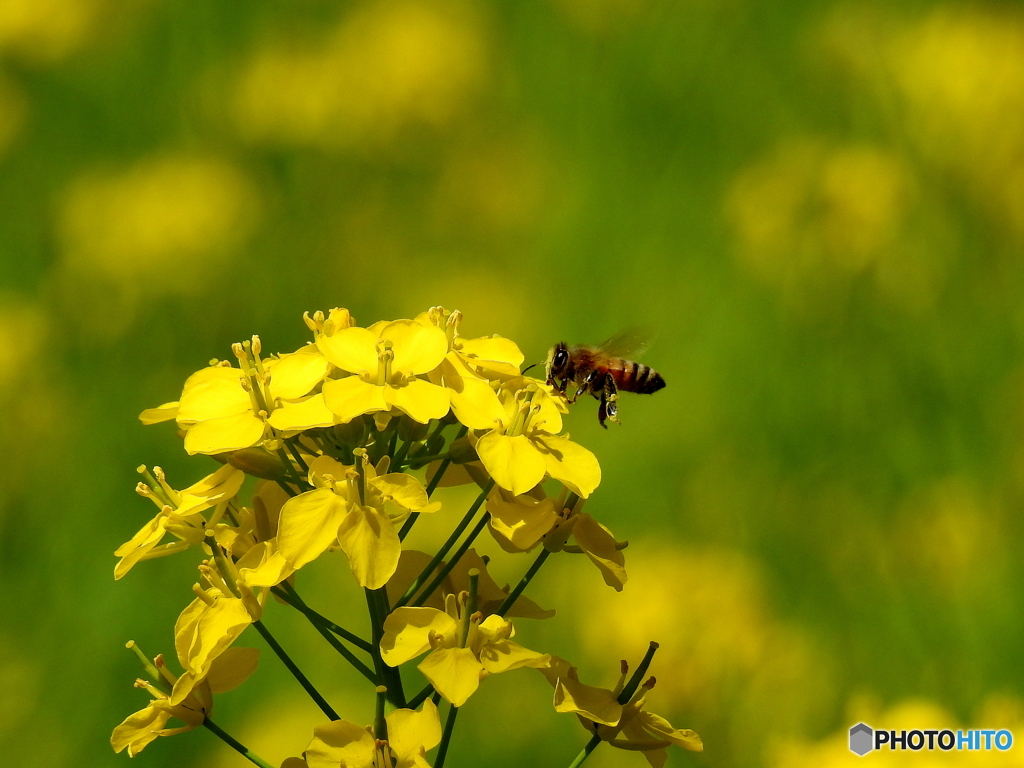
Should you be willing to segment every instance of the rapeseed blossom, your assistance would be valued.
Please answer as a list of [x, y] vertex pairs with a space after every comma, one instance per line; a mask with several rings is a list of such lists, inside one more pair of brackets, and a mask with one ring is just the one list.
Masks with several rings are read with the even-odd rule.
[[[303, 315], [313, 338], [304, 348], [278, 355], [264, 354], [259, 336], [231, 346], [234, 364], [215, 360], [186, 379], [179, 399], [142, 412], [143, 425], [176, 421], [186, 454], [210, 456], [222, 465], [178, 492], [159, 468], [145, 469], [137, 491], [155, 503], [158, 513], [117, 551], [116, 579], [141, 561], [192, 550], [201, 552], [193, 598], [175, 621], [172, 645], [184, 673], [172, 676], [160, 657], [143, 663], [151, 679], [136, 683], [151, 694], [151, 702], [115, 728], [111, 744], [134, 755], [158, 737], [205, 726], [257, 766], [272, 767], [209, 720], [214, 696], [242, 682], [255, 668], [256, 651], [235, 646], [245, 633], [256, 631], [329, 720], [315, 728], [303, 756], [285, 760], [287, 768], [443, 768], [458, 712], [488, 676], [521, 668], [539, 669], [555, 687], [556, 711], [577, 713], [597, 739], [644, 753], [656, 768], [667, 744], [699, 748], [699, 738], [643, 710], [648, 684], [619, 703], [623, 691], [584, 687], [569, 663], [516, 642], [511, 618], [548, 619], [555, 615], [522, 594], [548, 557], [563, 552], [587, 555], [611, 587], [621, 590], [626, 582], [624, 544], [582, 506], [601, 483], [601, 468], [595, 455], [562, 431], [570, 400], [546, 381], [523, 375], [524, 355], [513, 341], [499, 336], [461, 337], [462, 313], [434, 307], [412, 317], [360, 326], [345, 308]], [[263, 622], [265, 612], [293, 607], [374, 687], [373, 723], [367, 729], [342, 719]], [[368, 606], [370, 633], [364, 638], [308, 605], [298, 591], [307, 566], [319, 559], [350, 573]], [[513, 585], [500, 586], [474, 542], [486, 528], [522, 577]], [[451, 531], [434, 553], [410, 548], [405, 539], [422, 518]], [[476, 486], [477, 498], [465, 513], [433, 498], [435, 490], [457, 485]], [[418, 692], [407, 690], [413, 663], [429, 684]], [[447, 708], [443, 728], [437, 703]], [[539, 553], [528, 566], [521, 555]]]

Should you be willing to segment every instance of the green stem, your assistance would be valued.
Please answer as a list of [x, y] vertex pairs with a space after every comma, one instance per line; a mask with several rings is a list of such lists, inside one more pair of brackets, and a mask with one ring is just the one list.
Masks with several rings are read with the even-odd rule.
[[387, 688], [382, 685], [376, 687], [376, 701], [374, 725], [374, 735], [376, 739], [383, 741], [388, 740], [388, 733], [387, 724], [385, 716], [385, 708], [387, 697]]
[[476, 525], [451, 558], [439, 571], [436, 577], [425, 588], [413, 604], [418, 607], [423, 605], [451, 571], [458, 563], [471, 546], [487, 524], [490, 518], [490, 513], [485, 511]]
[[277, 451], [278, 456], [283, 462], [292, 481], [301, 492], [304, 484], [295, 467], [295, 466], [282, 446]]
[[[443, 460], [434, 474], [426, 488], [426, 493], [429, 500], [434, 491], [438, 486], [448, 468], [452, 462], [450, 455]], [[403, 541], [408, 534], [419, 517], [420, 513], [413, 512], [405, 522], [399, 532], [400, 541]], [[462, 426], [453, 440], [456, 440], [464, 436], [468, 431], [468, 427]], [[443, 419], [439, 424], [434, 433], [428, 438], [427, 443], [442, 429], [446, 426]], [[417, 459], [414, 455], [413, 460]]]
[[210, 720], [206, 719], [203, 724], [208, 729], [215, 734], [244, 757], [254, 764], [263, 768], [275, 768], [271, 764], [260, 758], [222, 729]]
[[297, 449], [294, 438], [290, 438], [283, 441], [300, 468], [308, 475], [309, 468], [305, 461], [302, 458], [300, 451]]
[[442, 738], [434, 765], [434, 768], [443, 768], [456, 719], [457, 713], [459, 708], [454, 706], [450, 706], [444, 727]]
[[480, 494], [448, 539], [396, 604], [395, 608], [406, 606], [423, 584], [430, 576], [455, 544], [459, 537], [471, 521], [493, 487], [494, 481], [490, 480], [483, 488]]
[[450, 457], [450, 453], [447, 452], [428, 456], [416, 456], [411, 458], [408, 462], [408, 466], [417, 465], [417, 467], [436, 460], [442, 460]]
[[372, 654], [372, 645], [365, 640], [331, 621], [308, 606], [298, 594], [294, 588], [283, 581], [279, 586], [272, 588], [272, 592], [293, 607], [300, 611], [313, 623], [320, 625], [364, 651]]
[[415, 710], [429, 697], [436, 692], [431, 684], [428, 685], [407, 702], [407, 707]]
[[[386, 664], [382, 664], [385, 684], [388, 688], [389, 699], [396, 707], [403, 708], [407, 707], [400, 667], [392, 667]], [[373, 591], [374, 598], [377, 602], [377, 611], [381, 619], [381, 638], [383, 634], [383, 624], [391, 610], [385, 586]]]
[[516, 601], [525, 590], [531, 581], [547, 559], [551, 554], [551, 550], [543, 549], [516, 587], [510, 593], [495, 612], [499, 616], [504, 616], [513, 606]]
[[388, 612], [382, 602], [380, 593], [385, 592], [383, 587], [377, 590], [364, 589], [368, 609], [371, 621], [372, 645], [372, 654], [378, 685], [387, 686], [387, 698], [395, 706], [401, 708], [406, 706], [404, 698], [404, 691], [399, 670], [389, 666], [383, 661], [380, 651], [380, 644], [383, 633], [383, 623]]
[[594, 735], [572, 762], [568, 768], [578, 768], [590, 755], [602, 741], [599, 735], [595, 734]]
[[254, 621], [253, 626], [261, 635], [271, 648], [323, 712], [331, 721], [340, 719], [338, 715], [311, 683], [288, 655], [261, 621]]
[[296, 604], [276, 588], [272, 588], [275, 594], [279, 596], [295, 608], [304, 614], [311, 624], [335, 650], [339, 652], [353, 667], [369, 681], [376, 683], [376, 675], [346, 647], [341, 642], [333, 633], [331, 627], [326, 626], [319, 621], [322, 617], [304, 606], [304, 604]]

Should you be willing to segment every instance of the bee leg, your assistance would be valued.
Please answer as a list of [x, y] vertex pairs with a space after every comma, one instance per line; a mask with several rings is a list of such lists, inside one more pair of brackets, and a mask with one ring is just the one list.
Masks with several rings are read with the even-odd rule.
[[[621, 423], [617, 416], [617, 405], [618, 393], [614, 378], [611, 373], [606, 373], [602, 393], [602, 410], [607, 419], [617, 424]], [[602, 418], [602, 426], [604, 426], [604, 422]]]
[[568, 402], [573, 405], [578, 399], [580, 395], [589, 391], [593, 392], [592, 385], [592, 381], [596, 372], [590, 372], [578, 386], [572, 397]]

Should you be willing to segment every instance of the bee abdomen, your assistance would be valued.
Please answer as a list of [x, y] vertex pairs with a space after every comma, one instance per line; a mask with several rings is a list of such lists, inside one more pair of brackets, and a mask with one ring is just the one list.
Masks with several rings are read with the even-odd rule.
[[643, 394], [652, 393], [664, 387], [665, 383], [661, 375], [648, 366], [634, 361], [623, 361], [624, 365], [618, 372], [617, 383], [621, 390]]
[[664, 388], [666, 384], [663, 378], [659, 373], [648, 366], [643, 366], [644, 370], [643, 382], [639, 386], [636, 392], [643, 393], [652, 393]]

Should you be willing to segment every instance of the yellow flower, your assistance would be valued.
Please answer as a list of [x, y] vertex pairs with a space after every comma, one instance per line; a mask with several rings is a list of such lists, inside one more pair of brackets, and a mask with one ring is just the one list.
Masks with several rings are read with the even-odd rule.
[[252, 344], [237, 344], [232, 348], [242, 367], [234, 368], [222, 363], [200, 370], [186, 381], [176, 416], [179, 426], [186, 430], [185, 447], [189, 454], [216, 454], [247, 448], [261, 443], [269, 427], [286, 433], [333, 424], [334, 418], [324, 405], [322, 394], [311, 394], [327, 374], [331, 366], [314, 345], [307, 346], [294, 353], [262, 361], [258, 336], [254, 337]]
[[[203, 542], [208, 521], [201, 513], [212, 506], [218, 508], [210, 520], [215, 523], [241, 486], [245, 476], [243, 472], [229, 466], [225, 466], [180, 492], [173, 490], [167, 483], [159, 467], [154, 468], [155, 488], [139, 483], [138, 492], [152, 500], [160, 509], [159, 513], [130, 540], [117, 549], [114, 554], [121, 559], [115, 567], [115, 579], [121, 579], [137, 562], [171, 554]], [[159, 545], [167, 532], [175, 536], [180, 540], [164, 545]]]
[[549, 657], [524, 648], [508, 639], [513, 635], [513, 624], [494, 614], [480, 622], [478, 613], [468, 618], [468, 632], [463, 643], [464, 623], [458, 601], [454, 595], [448, 595], [444, 611], [426, 607], [401, 607], [392, 612], [384, 622], [384, 633], [380, 646], [383, 661], [393, 668], [429, 651], [428, 655], [417, 667], [440, 694], [456, 707], [462, 706], [486, 676], [522, 667], [537, 667], [546, 664]]
[[406, 473], [386, 473], [389, 460], [386, 456], [375, 469], [362, 453], [361, 471], [342, 464], [329, 456], [321, 456], [310, 464], [310, 481], [316, 488], [288, 500], [281, 510], [277, 545], [283, 557], [297, 570], [337, 544], [344, 550], [355, 578], [360, 585], [372, 589], [383, 587], [395, 570], [402, 549], [395, 523], [401, 523], [411, 512], [428, 513], [440, 509], [440, 504], [429, 502], [424, 488], [417, 479]]
[[523, 377], [505, 382], [498, 391], [505, 413], [493, 429], [478, 437], [475, 447], [481, 461], [498, 486], [519, 495], [530, 491], [547, 476], [554, 478], [584, 499], [600, 484], [601, 471], [596, 458], [590, 451], [562, 436], [556, 434], [561, 428], [559, 402], [542, 382]]
[[[566, 509], [548, 536], [544, 540], [544, 547], [551, 551], [562, 551], [585, 554], [598, 569], [607, 585], [621, 592], [628, 578], [625, 569], [625, 559], [622, 550], [628, 542], [620, 543], [616, 540], [612, 532], [588, 514], [579, 511], [579, 503], [575, 512]], [[575, 542], [575, 546], [565, 544], [570, 535]]]
[[611, 690], [586, 685], [579, 682], [577, 669], [564, 659], [550, 655], [547, 665], [537, 668], [555, 688], [554, 704], [556, 711], [576, 714], [586, 729], [614, 747], [630, 751], [640, 751], [653, 768], [662, 768], [667, 759], [667, 747], [674, 745], [692, 751], [702, 751], [703, 747], [700, 737], [692, 730], [675, 728], [666, 720], [658, 715], [643, 710], [647, 693], [655, 686], [655, 678], [651, 677], [644, 684], [639, 686], [630, 700], [623, 705], [617, 700], [626, 683], [627, 668], [623, 665], [617, 686]]
[[419, 711], [398, 708], [386, 716], [388, 739], [378, 741], [373, 735], [371, 728], [363, 728], [341, 719], [314, 728], [314, 737], [305, 750], [306, 765], [310, 768], [381, 768], [386, 765], [395, 768], [430, 768], [425, 758], [426, 752], [439, 744], [442, 733], [436, 706], [428, 698]]
[[[155, 660], [155, 666], [162, 679], [158, 681], [137, 681], [136, 686], [146, 690], [154, 697], [149, 705], [125, 719], [113, 732], [110, 742], [114, 750], [119, 753], [127, 748], [129, 756], [134, 757], [156, 738], [189, 731], [200, 726], [212, 712], [213, 695], [229, 691], [243, 683], [258, 665], [259, 650], [251, 648], [234, 648], [226, 651], [213, 662], [205, 675], [198, 676], [186, 674], [176, 678], [166, 667], [160, 655]], [[169, 729], [165, 727], [172, 717], [184, 722], [183, 726]], [[162, 687], [172, 687], [172, 692], [169, 696]]]
[[325, 331], [317, 335], [316, 343], [323, 356], [339, 369], [354, 375], [325, 382], [323, 392], [326, 404], [341, 422], [347, 422], [361, 415], [397, 409], [421, 424], [445, 416], [450, 408], [449, 394], [444, 388], [417, 377], [431, 371], [441, 363], [447, 351], [447, 341], [442, 331], [411, 320], [376, 323], [368, 328], [352, 327], [336, 329], [330, 335]]
[[524, 358], [516, 343], [498, 336], [463, 339], [457, 334], [462, 315], [457, 310], [449, 313], [440, 307], [434, 307], [416, 318], [417, 322], [439, 329], [445, 333], [448, 344], [448, 351], [440, 365], [429, 374], [430, 380], [447, 388], [450, 394], [452, 411], [461, 423], [472, 429], [487, 429], [504, 416], [504, 410], [490, 380], [517, 377]]
[[516, 495], [496, 486], [488, 496], [486, 509], [490, 514], [489, 527], [501, 547], [507, 551], [522, 552], [532, 549], [560, 520], [558, 511], [561, 501], [547, 496], [540, 487], [536, 488], [525, 494]]

